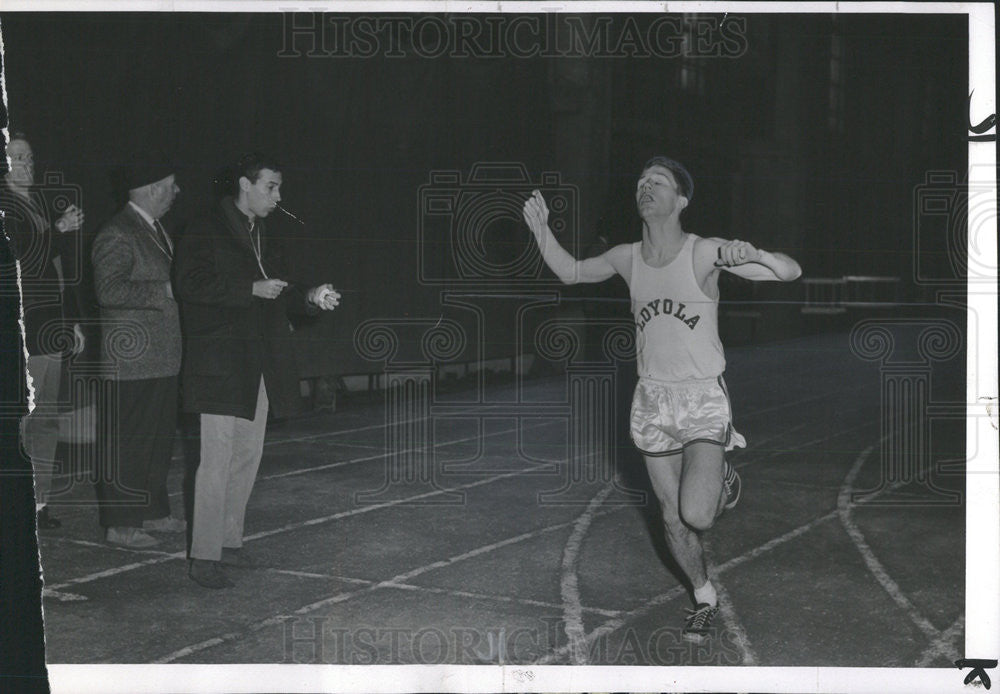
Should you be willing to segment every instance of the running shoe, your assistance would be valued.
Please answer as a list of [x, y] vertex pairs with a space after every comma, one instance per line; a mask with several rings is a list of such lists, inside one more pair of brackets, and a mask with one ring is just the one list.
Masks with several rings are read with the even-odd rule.
[[693, 609], [687, 609], [688, 615], [685, 620], [685, 625], [682, 631], [682, 637], [686, 640], [700, 643], [707, 638], [711, 630], [712, 622], [718, 611], [718, 607], [705, 603], [700, 603]]
[[736, 506], [740, 498], [742, 485], [741, 478], [735, 468], [726, 461], [723, 481], [726, 495], [726, 500], [724, 506], [724, 510], [731, 510]]

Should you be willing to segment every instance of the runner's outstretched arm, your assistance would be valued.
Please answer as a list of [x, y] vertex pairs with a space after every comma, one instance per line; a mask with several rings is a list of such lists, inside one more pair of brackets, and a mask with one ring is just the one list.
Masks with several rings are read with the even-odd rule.
[[548, 225], [548, 208], [540, 191], [535, 190], [525, 203], [523, 213], [526, 222], [534, 237], [545, 262], [563, 283], [568, 284], [601, 282], [620, 272], [620, 257], [627, 246], [616, 247], [599, 256], [578, 261], [560, 245]]

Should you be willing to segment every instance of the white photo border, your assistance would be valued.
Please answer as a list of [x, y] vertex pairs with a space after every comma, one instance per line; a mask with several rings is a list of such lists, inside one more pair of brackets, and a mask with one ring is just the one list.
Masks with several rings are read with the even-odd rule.
[[[212, 692], [464, 692], [691, 691], [846, 692], [895, 691], [936, 693], [967, 690], [962, 679], [969, 670], [929, 668], [563, 666], [365, 665], [48, 665], [51, 692], [81, 694]], [[440, 12], [463, 13], [523, 12], [704, 13], [841, 13], [967, 14], [969, 23], [969, 89], [975, 91], [975, 114], [995, 114], [995, 9], [992, 3], [816, 2], [522, 2], [356, 1], [334, 2], [278, 0], [3, 0], [2, 12], [122, 11], [173, 12]], [[966, 602], [965, 655], [971, 658], [997, 658], [1000, 654], [1000, 490], [998, 483], [997, 389], [997, 284], [969, 283], [969, 316], [979, 316], [977, 348], [968, 350], [968, 450], [977, 452], [967, 463]], [[991, 192], [996, 205], [996, 141], [968, 142], [970, 182]], [[996, 212], [993, 208], [993, 234], [968, 245], [970, 266], [997, 268]]]

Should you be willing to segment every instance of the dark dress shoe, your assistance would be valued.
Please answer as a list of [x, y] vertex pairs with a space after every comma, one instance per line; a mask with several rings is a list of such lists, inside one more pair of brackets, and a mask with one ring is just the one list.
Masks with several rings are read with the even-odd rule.
[[203, 587], [214, 589], [221, 589], [230, 588], [235, 585], [225, 574], [222, 570], [219, 562], [210, 560], [192, 559], [189, 568], [189, 577]]
[[51, 515], [49, 513], [47, 506], [43, 506], [37, 513], [36, 520], [38, 528], [42, 530], [50, 530], [60, 528], [62, 524], [58, 519]]

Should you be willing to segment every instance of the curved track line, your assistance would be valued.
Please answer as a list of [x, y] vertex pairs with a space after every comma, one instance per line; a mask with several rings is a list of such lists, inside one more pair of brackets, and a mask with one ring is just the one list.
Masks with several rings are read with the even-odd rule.
[[733, 603], [727, 591], [713, 570], [711, 580], [717, 592], [719, 612], [726, 627], [732, 634], [736, 645], [740, 652], [743, 665], [748, 666], [757, 665], [757, 658], [750, 644], [748, 636], [735, 611]]
[[564, 628], [571, 650], [571, 659], [573, 664], [581, 665], [589, 663], [585, 640], [586, 635], [583, 622], [582, 607], [578, 585], [577, 569], [579, 552], [584, 538], [590, 527], [597, 510], [614, 488], [609, 485], [602, 488], [592, 499], [585, 510], [575, 521], [573, 530], [565, 545], [562, 559], [560, 589], [563, 604]]
[[[824, 515], [770, 540], [738, 556], [728, 560], [715, 568], [715, 574], [720, 575], [804, 534], [820, 524], [836, 517], [836, 511], [832, 511]], [[686, 587], [679, 585], [650, 599], [647, 603], [616, 618], [609, 620], [586, 635], [586, 644], [588, 648], [595, 641], [602, 636], [612, 633], [625, 625], [630, 621], [647, 613], [657, 607], [687, 594]], [[569, 645], [561, 647], [537, 660], [532, 664], [539, 665], [548, 664], [560, 659], [569, 651]]]
[[845, 478], [838, 496], [837, 513], [846, 532], [858, 550], [867, 567], [880, 585], [892, 599], [929, 640], [934, 641], [940, 637], [940, 631], [924, 617], [919, 612], [895, 581], [891, 578], [866, 541], [863, 534], [851, 517], [852, 504], [850, 503], [854, 482], [862, 467], [874, 449], [874, 444], [861, 452]]
[[[721, 575], [806, 533], [821, 524], [839, 516], [841, 512], [840, 504], [846, 499], [846, 510], [864, 504], [901, 485], [898, 482], [888, 488], [871, 493], [854, 502], [850, 502], [850, 492], [845, 496], [838, 496], [838, 509], [827, 513], [799, 526], [715, 567], [715, 575]], [[585, 639], [588, 647], [599, 638], [618, 630], [634, 619], [643, 615], [659, 606], [669, 602], [686, 594], [686, 589], [680, 585], [650, 599], [646, 604], [606, 622], [589, 633]], [[563, 646], [536, 660], [533, 664], [540, 665], [552, 663], [561, 659], [569, 650], [569, 646]], [[875, 447], [871, 446], [863, 452], [855, 462], [847, 478], [852, 484], [858, 473], [861, 465]], [[960, 629], [959, 625], [954, 625], [944, 632], [938, 632], [932, 625], [934, 641], [928, 649], [933, 649], [940, 640], [947, 643], [945, 636], [953, 629]], [[960, 657], [953, 648], [950, 652], [946, 650], [940, 654], [951, 659]]]
[[[824, 515], [770, 540], [743, 554], [728, 560], [714, 569], [716, 576], [757, 557], [809, 531], [818, 525], [836, 517], [838, 511], [832, 511]], [[600, 637], [614, 632], [635, 618], [686, 593], [686, 588], [679, 586], [654, 597], [646, 604], [621, 616], [607, 621], [586, 636], [583, 646], [589, 649], [590, 645]], [[568, 645], [561, 647], [537, 660], [534, 664], [544, 664], [554, 662], [571, 650]], [[841, 435], [845, 432], [838, 432], [809, 442], [812, 445]], [[762, 455], [736, 466], [741, 468], [763, 459]]]

